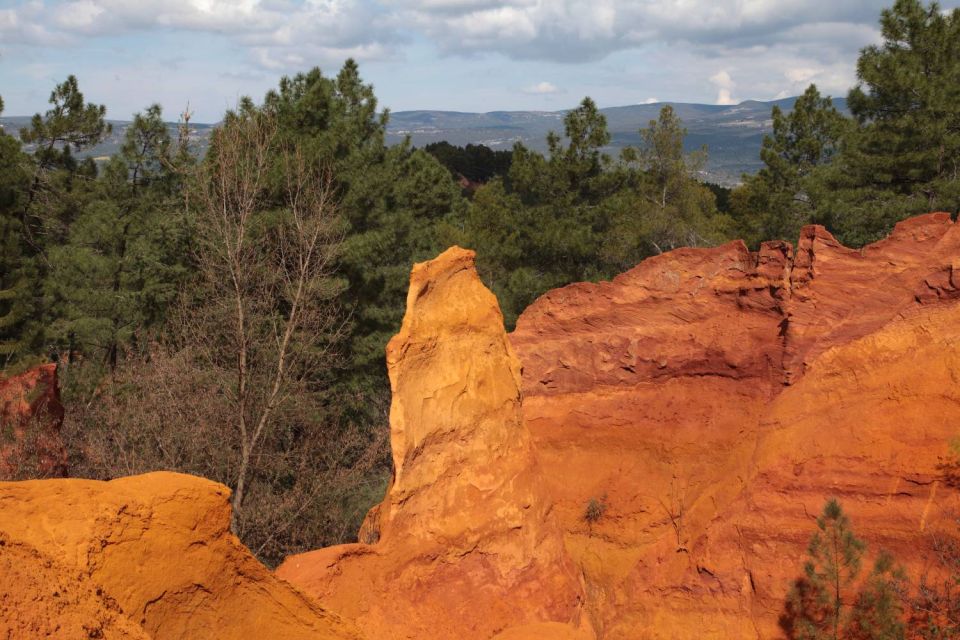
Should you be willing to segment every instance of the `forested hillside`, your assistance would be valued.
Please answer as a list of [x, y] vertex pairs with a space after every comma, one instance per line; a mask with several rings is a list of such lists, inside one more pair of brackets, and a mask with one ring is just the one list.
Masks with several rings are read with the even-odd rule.
[[[849, 246], [861, 246], [886, 234], [897, 221], [918, 213], [960, 209], [960, 15], [916, 0], [899, 0], [881, 16], [883, 43], [863, 50], [857, 68], [858, 83], [846, 98], [849, 116], [811, 85], [788, 114], [773, 106], [773, 132], [761, 142], [762, 169], [730, 193], [699, 182], [710, 150], [684, 151], [689, 134], [676, 111], [667, 104], [614, 157], [610, 122], [589, 97], [558, 120], [539, 151], [518, 141], [509, 154], [440, 145], [418, 150], [408, 141], [388, 145], [389, 110], [383, 110], [353, 60], [332, 76], [315, 68], [283, 79], [261, 99], [245, 98], [224, 117], [201, 154], [187, 124], [171, 132], [158, 105], [145, 105], [123, 132], [116, 153], [99, 162], [80, 156], [112, 135], [106, 106], [89, 100], [73, 75], [52, 89], [47, 112], [36, 114], [18, 135], [0, 134], [0, 368], [11, 373], [48, 360], [59, 363], [71, 475], [107, 478], [160, 468], [204, 475], [233, 488], [234, 530], [255, 554], [271, 564], [294, 552], [351, 539], [367, 509], [382, 497], [390, 474], [385, 428], [389, 392], [383, 349], [400, 324], [411, 265], [456, 244], [476, 250], [479, 273], [498, 298], [508, 326], [542, 292], [575, 281], [607, 279], [647, 258], [679, 247], [716, 245], [732, 239], [796, 241], [801, 225], [819, 222]], [[15, 475], [28, 478], [40, 472], [25, 458]]]

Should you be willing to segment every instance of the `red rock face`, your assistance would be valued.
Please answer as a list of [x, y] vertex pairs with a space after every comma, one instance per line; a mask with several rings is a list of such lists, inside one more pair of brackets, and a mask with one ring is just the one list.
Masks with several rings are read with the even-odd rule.
[[[682, 249], [651, 259], [608, 283], [578, 284], [549, 292], [524, 312], [511, 339], [523, 366], [524, 417], [566, 536], [566, 548], [585, 575], [588, 611], [599, 638], [768, 638], [778, 636], [777, 619], [790, 579], [798, 575], [815, 517], [828, 497], [838, 497], [871, 550], [890, 549], [916, 577], [925, 563], [924, 548], [931, 528], [956, 526], [950, 516], [960, 512], [957, 488], [939, 466], [951, 437], [960, 433], [960, 228], [945, 214], [931, 214], [900, 223], [889, 238], [858, 251], [840, 246], [821, 226], [804, 229], [795, 257], [788, 244], [767, 242], [756, 255], [738, 241], [712, 249]], [[587, 523], [583, 514], [591, 498], [607, 505], [601, 519]]]
[[403, 328], [387, 349], [393, 396], [391, 423], [396, 478], [383, 503], [372, 512], [360, 535], [366, 543], [326, 549], [288, 559], [278, 573], [378, 638], [643, 639], [778, 638], [778, 619], [789, 583], [802, 572], [803, 556], [818, 515], [828, 497], [839, 497], [859, 536], [869, 543], [868, 566], [879, 549], [888, 549], [916, 579], [928, 562], [929, 532], [956, 529], [959, 482], [942, 467], [949, 440], [960, 432], [960, 309], [958, 301], [960, 229], [943, 213], [903, 221], [888, 239], [857, 251], [842, 247], [820, 226], [804, 229], [797, 251], [777, 241], [752, 254], [741, 241], [710, 249], [682, 249], [654, 258], [607, 283], [573, 285], [547, 293], [523, 313], [507, 345], [496, 306], [473, 272], [472, 255], [457, 249], [414, 269]]
[[29, 476], [63, 477], [67, 470], [67, 456], [60, 434], [64, 411], [60, 399], [55, 363], [35, 367], [17, 375], [0, 379], [0, 478], [13, 478]]

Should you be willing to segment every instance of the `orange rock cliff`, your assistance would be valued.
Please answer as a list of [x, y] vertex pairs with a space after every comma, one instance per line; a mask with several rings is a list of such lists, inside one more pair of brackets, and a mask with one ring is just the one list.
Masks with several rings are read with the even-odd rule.
[[872, 553], [888, 548], [915, 578], [924, 565], [928, 533], [957, 526], [960, 488], [940, 467], [950, 441], [960, 430], [960, 228], [945, 213], [902, 221], [888, 239], [856, 251], [841, 246], [821, 227], [804, 228], [797, 250], [784, 243], [766, 243], [754, 254], [742, 243], [665, 253], [606, 283], [573, 285], [547, 293], [521, 315], [514, 334], [506, 335], [494, 296], [479, 282], [471, 252], [455, 248], [413, 269], [403, 327], [388, 346], [394, 478], [382, 503], [370, 512], [360, 532], [361, 542], [292, 556], [271, 576], [228, 532], [227, 488], [178, 474], [152, 474], [105, 483], [73, 480], [0, 483], [0, 637], [209, 638], [559, 639], [774, 638], [785, 592], [799, 571], [815, 517], [828, 497], [838, 497]]
[[85, 638], [123, 639], [246, 640], [265, 638], [361, 640], [362, 636], [343, 621], [274, 576], [228, 531], [230, 515], [229, 489], [211, 481], [180, 474], [160, 472], [105, 482], [73, 479], [0, 483], [0, 638], [29, 640], [47, 637], [69, 640]]
[[[472, 254], [455, 248], [413, 270], [404, 327], [387, 349], [394, 399], [391, 419], [396, 477], [383, 503], [370, 513], [358, 543], [289, 558], [277, 573], [378, 638], [593, 638], [614, 639], [773, 638], [789, 582], [801, 572], [804, 550], [826, 498], [838, 497], [872, 550], [889, 549], [916, 575], [923, 565], [927, 532], [956, 525], [960, 496], [938, 467], [960, 425], [960, 228], [944, 213], [901, 222], [889, 238], [860, 250], [845, 249], [821, 227], [805, 228], [796, 251], [787, 243], [766, 243], [754, 254], [740, 241], [709, 249], [683, 249], [652, 258], [610, 282], [573, 285], [547, 293], [524, 312], [505, 346], [499, 313], [473, 269]], [[522, 367], [520, 401], [515, 393], [516, 357]], [[590, 502], [600, 506], [600, 518], [584, 517]]]

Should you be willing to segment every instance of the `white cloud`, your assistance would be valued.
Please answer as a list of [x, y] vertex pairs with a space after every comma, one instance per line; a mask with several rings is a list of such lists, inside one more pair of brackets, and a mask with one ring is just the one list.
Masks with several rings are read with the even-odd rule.
[[[393, 11], [399, 25], [412, 26], [429, 37], [448, 53], [463, 53], [471, 51], [498, 52], [513, 58], [581, 62], [599, 59], [615, 51], [634, 48], [652, 43], [687, 43], [697, 45], [746, 47], [758, 44], [775, 45], [791, 30], [802, 27], [815, 31], [827, 24], [829, 31], [852, 25], [866, 26], [873, 33], [883, 0], [669, 0], [496, 0], [490, 3], [471, 0], [381, 0], [385, 9]], [[857, 38], [853, 45], [862, 47], [862, 38]]]
[[318, 63], [338, 63], [350, 55], [365, 60], [390, 55], [393, 46], [403, 40], [403, 36], [373, 0], [307, 0], [300, 2], [285, 0], [94, 0], [64, 0], [60, 2], [33, 0], [0, 12], [0, 40], [18, 42], [43, 46], [54, 44], [76, 44], [83, 38], [107, 36], [160, 29], [203, 32], [218, 37], [226, 37], [247, 50], [253, 62], [266, 68], [288, 70]]
[[816, 69], [805, 67], [788, 69], [784, 74], [787, 79], [792, 83], [805, 83], [817, 76], [820, 72]]
[[[226, 36], [253, 50], [254, 60], [278, 61], [357, 50], [363, 55], [383, 55], [418, 33], [448, 54], [499, 53], [514, 58], [577, 63], [598, 60], [616, 51], [632, 49], [653, 43], [689, 45], [713, 49], [712, 53], [756, 47], [802, 46], [818, 41], [824, 57], [829, 57], [837, 46], [858, 48], [875, 39], [880, 0], [588, 0], [139, 0], [27, 0], [0, 12], [0, 40], [48, 45], [75, 36], [111, 35], [158, 28], [201, 31]], [[260, 49], [271, 49], [266, 57]]]
[[654, 97], [650, 97], [641, 101], [640, 104], [655, 104], [661, 101], [658, 98]]
[[[526, 78], [564, 78], [564, 91], [598, 93], [604, 84], [592, 77], [578, 83], [568, 78], [588, 75], [586, 64], [622, 57], [615, 75], [604, 79], [606, 85], [623, 84], [623, 77], [636, 71], [629, 100], [653, 94], [674, 100], [679, 95], [726, 103], [745, 96], [762, 99], [795, 94], [814, 80], [824, 93], [843, 94], [855, 80], [853, 63], [860, 48], [878, 41], [878, 15], [889, 0], [580, 0], [0, 0], [0, 53], [29, 57], [25, 49], [48, 52], [67, 45], [77, 50], [99, 38], [134, 33], [189, 32], [226, 41], [225, 49], [241, 51], [235, 72], [242, 67], [273, 75], [302, 70], [313, 65], [338, 66], [346, 57], [395, 63], [394, 69], [404, 69], [403, 59], [408, 50], [434, 64], [438, 50], [443, 56], [468, 58], [485, 70], [510, 59], [530, 66], [498, 85], [521, 86]], [[574, 73], [559, 72], [553, 64], [574, 64]], [[958, 5], [960, 0], [944, 0], [945, 9]], [[704, 69], [717, 72], [706, 83]]]
[[526, 92], [524, 93], [542, 95], [559, 93], [560, 89], [555, 85], [547, 81], [543, 81], [527, 87], [522, 91]]
[[730, 75], [726, 70], [720, 70], [708, 79], [708, 80], [718, 88], [718, 92], [716, 100], [716, 104], [723, 105], [731, 105], [737, 103], [732, 94], [735, 84]]

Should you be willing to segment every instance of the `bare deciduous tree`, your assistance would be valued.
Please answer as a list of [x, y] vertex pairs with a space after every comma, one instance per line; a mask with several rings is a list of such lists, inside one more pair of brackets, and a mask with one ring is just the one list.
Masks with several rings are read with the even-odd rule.
[[[195, 200], [198, 241], [197, 261], [202, 279], [202, 297], [182, 313], [187, 338], [211, 370], [219, 372], [218, 390], [226, 397], [241, 452], [233, 480], [233, 530], [239, 534], [252, 463], [269, 432], [276, 427], [280, 416], [310, 385], [320, 367], [330, 366], [341, 316], [335, 302], [339, 284], [334, 277], [334, 267], [343, 231], [334, 203], [329, 172], [311, 165], [298, 150], [286, 153], [280, 165], [283, 172], [281, 194], [271, 194], [271, 154], [276, 154], [276, 125], [269, 115], [249, 109], [230, 116], [214, 138], [207, 160], [201, 168]], [[282, 207], [269, 206], [282, 194]]]
[[[131, 355], [120, 362], [108, 385], [69, 405], [62, 432], [72, 454], [68, 465], [72, 476], [108, 479], [158, 470], [171, 470], [195, 474], [228, 484], [235, 481], [241, 457], [231, 398], [222, 392], [223, 372], [209, 367], [191, 346], [180, 345], [175, 352], [167, 344], [150, 344], [144, 357]], [[251, 458], [249, 469], [254, 482], [250, 483], [240, 526], [242, 540], [259, 557], [270, 565], [280, 562], [286, 555], [354, 539], [359, 523], [370, 503], [383, 495], [385, 476], [377, 471], [387, 440], [386, 430], [372, 432], [341, 418], [321, 391], [313, 390], [280, 405], [276, 420]]]
[[[296, 150], [279, 151], [275, 125], [268, 115], [246, 106], [217, 131], [206, 159], [191, 171], [190, 211], [195, 231], [196, 280], [188, 283], [160, 339], [138, 341], [142, 348], [126, 357], [108, 381], [84, 385], [83, 360], [62, 369], [72, 398], [64, 424], [64, 436], [70, 448], [70, 475], [104, 479], [162, 469], [198, 474], [233, 487], [232, 529], [262, 560], [272, 565], [289, 554], [353, 539], [366, 508], [382, 496], [387, 476], [382, 467], [388, 432], [352, 422], [342, 409], [351, 404], [329, 386], [344, 319], [336, 301], [342, 286], [333, 270], [343, 231], [332, 196], [331, 176]], [[368, 398], [385, 424], [388, 398]]]

